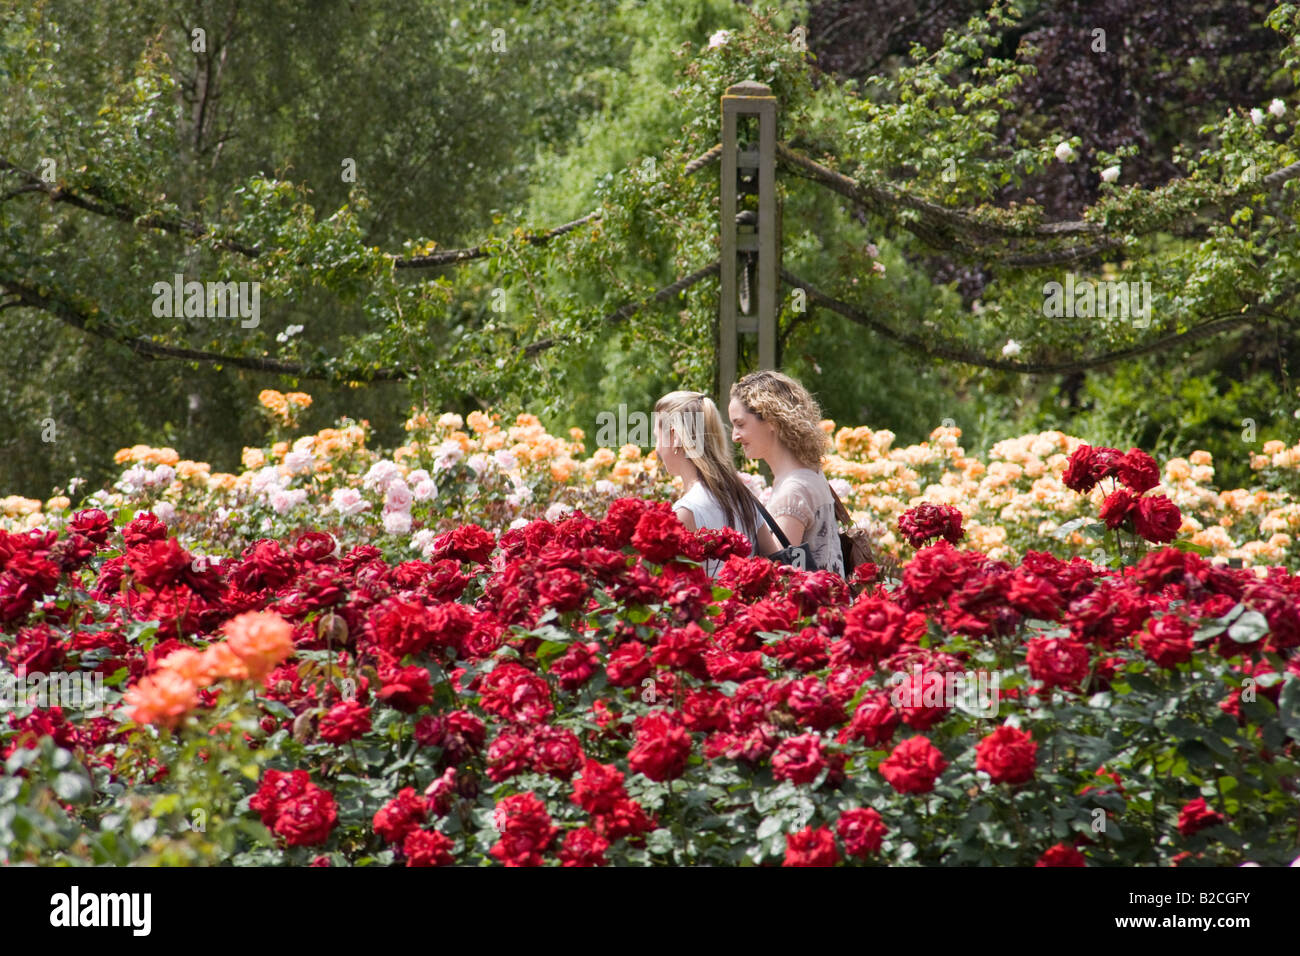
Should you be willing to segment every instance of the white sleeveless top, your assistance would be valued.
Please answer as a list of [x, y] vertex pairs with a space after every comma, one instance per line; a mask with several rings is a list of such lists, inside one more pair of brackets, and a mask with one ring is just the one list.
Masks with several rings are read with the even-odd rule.
[[[717, 530], [727, 527], [724, 510], [721, 504], [701, 481], [697, 480], [691, 489], [673, 503], [674, 509], [681, 507], [689, 510], [694, 518], [697, 528], [705, 528]], [[705, 561], [706, 572], [715, 577], [724, 562], [714, 559]], [[753, 513], [756, 528], [762, 522], [761, 516], [755, 506]], [[750, 556], [757, 554], [757, 547], [754, 539], [750, 538]], [[746, 534], [742, 528], [736, 528], [742, 534]]]

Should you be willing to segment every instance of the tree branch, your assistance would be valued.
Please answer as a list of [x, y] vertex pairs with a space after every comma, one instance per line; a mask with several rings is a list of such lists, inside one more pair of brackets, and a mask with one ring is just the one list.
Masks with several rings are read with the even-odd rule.
[[265, 358], [226, 355], [207, 351], [165, 345], [141, 338], [128, 336], [98, 327], [98, 322], [92, 324], [90, 315], [64, 299], [41, 293], [26, 283], [8, 278], [0, 278], [0, 288], [17, 298], [17, 302], [7, 303], [5, 308], [19, 304], [43, 311], [79, 330], [122, 345], [145, 359], [166, 358], [228, 365], [253, 371], [283, 374], [308, 380], [329, 381], [393, 381], [407, 378], [412, 370], [397, 367], [374, 369], [352, 369], [330, 374], [313, 371], [300, 364]]
[[[868, 315], [851, 305], [833, 298], [783, 268], [780, 277], [790, 287], [804, 289], [809, 299], [837, 313], [918, 354], [943, 358], [975, 366], [1025, 374], [1049, 374], [1070, 372], [1100, 367], [1153, 352], [1168, 346], [1222, 333], [1239, 326], [1255, 324], [1250, 320], [1264, 314], [1257, 303], [1241, 311], [1222, 313], [1183, 332], [1169, 334], [1144, 344], [1084, 358], [1063, 362], [1021, 362], [987, 357], [928, 335], [924, 338], [899, 331]], [[1296, 293], [1294, 289], [1289, 291], [1287, 298]]]

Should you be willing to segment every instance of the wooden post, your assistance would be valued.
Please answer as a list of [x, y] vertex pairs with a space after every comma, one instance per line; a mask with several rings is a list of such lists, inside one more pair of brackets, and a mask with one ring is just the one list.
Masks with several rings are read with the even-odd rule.
[[[740, 333], [758, 333], [759, 368], [775, 368], [777, 296], [780, 249], [780, 223], [775, 181], [776, 99], [768, 86], [752, 81], [746, 81], [729, 87], [722, 98], [722, 153], [720, 165], [720, 298], [717, 379], [719, 406], [725, 419], [731, 385], [736, 381]], [[745, 253], [757, 254], [754, 288], [750, 287], [750, 296], [757, 299], [752, 315], [740, 316], [738, 306], [738, 266]], [[739, 152], [737, 138], [737, 119], [744, 114], [758, 117], [758, 148]], [[741, 193], [758, 193], [757, 222], [741, 228], [736, 221]]]

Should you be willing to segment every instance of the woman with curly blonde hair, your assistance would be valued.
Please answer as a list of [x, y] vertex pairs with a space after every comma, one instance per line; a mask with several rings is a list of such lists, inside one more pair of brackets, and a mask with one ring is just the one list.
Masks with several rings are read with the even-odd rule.
[[[773, 473], [773, 492], [767, 509], [793, 545], [809, 543], [815, 567], [846, 577], [837, 521], [835, 497], [821, 469], [821, 459], [831, 446], [829, 436], [820, 428], [821, 411], [817, 402], [803, 385], [779, 371], [761, 370], [747, 375], [732, 386], [728, 411], [733, 431], [733, 440], [741, 446], [747, 458], [766, 461]], [[762, 554], [771, 554], [780, 547], [770, 533], [759, 539]]]

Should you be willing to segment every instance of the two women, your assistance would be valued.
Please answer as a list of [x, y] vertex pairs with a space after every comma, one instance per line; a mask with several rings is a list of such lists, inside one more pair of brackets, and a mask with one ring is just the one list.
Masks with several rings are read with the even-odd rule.
[[[740, 445], [748, 458], [766, 461], [773, 473], [773, 492], [768, 510], [792, 544], [809, 543], [815, 566], [845, 576], [833, 495], [819, 465], [829, 445], [829, 438], [820, 427], [821, 412], [815, 400], [802, 385], [780, 372], [765, 370], [747, 375], [731, 388], [729, 410], [734, 441]], [[768, 556], [783, 547], [759, 516], [756, 500], [734, 469], [717, 408], [709, 398], [694, 392], [674, 392], [657, 402], [657, 454], [671, 475], [681, 475], [687, 492], [673, 505], [676, 513], [688, 529], [733, 527], [750, 537], [756, 552]]]

